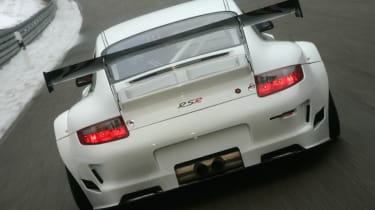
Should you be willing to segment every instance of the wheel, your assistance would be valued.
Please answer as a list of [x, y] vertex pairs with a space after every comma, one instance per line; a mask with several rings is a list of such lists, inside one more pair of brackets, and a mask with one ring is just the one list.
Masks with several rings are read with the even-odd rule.
[[66, 171], [68, 180], [72, 193], [74, 199], [79, 209], [84, 210], [92, 210], [93, 208], [90, 202], [77, 182], [67, 168]]
[[328, 112], [329, 122], [329, 131], [330, 137], [332, 140], [336, 140], [340, 135], [340, 123], [338, 114], [332, 95], [330, 91], [329, 94], [329, 108]]

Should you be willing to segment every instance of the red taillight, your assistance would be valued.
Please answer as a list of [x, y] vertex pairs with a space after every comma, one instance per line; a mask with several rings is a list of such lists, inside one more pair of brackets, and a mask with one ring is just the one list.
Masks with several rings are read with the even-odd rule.
[[125, 138], [129, 136], [129, 133], [127, 128], [122, 118], [123, 117], [116, 117], [116, 118], [105, 121], [88, 127], [80, 130], [77, 133], [79, 139], [82, 145], [91, 145], [100, 144]]
[[270, 72], [263, 74], [255, 76], [256, 83], [258, 95], [262, 97], [278, 92], [292, 86], [302, 80], [304, 76], [303, 71], [301, 65], [295, 65], [297, 66], [292, 66]]

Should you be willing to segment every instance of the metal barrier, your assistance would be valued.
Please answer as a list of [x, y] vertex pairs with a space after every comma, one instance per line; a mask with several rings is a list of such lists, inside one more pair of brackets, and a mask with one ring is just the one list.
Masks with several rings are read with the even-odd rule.
[[23, 39], [23, 43], [26, 45], [32, 42], [48, 25], [53, 19], [55, 15], [57, 7], [55, 0], [49, 0], [47, 6], [27, 20], [23, 22], [16, 26], [6, 29], [0, 30], [0, 71], [2, 65], [19, 52], [22, 46], [19, 45], [19, 42], [15, 36], [15, 32], [19, 32]]

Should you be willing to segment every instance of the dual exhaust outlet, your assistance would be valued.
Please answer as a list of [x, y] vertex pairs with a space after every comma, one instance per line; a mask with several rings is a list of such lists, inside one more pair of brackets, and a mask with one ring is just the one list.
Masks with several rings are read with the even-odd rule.
[[185, 184], [209, 177], [232, 170], [238, 169], [243, 167], [243, 163], [241, 155], [238, 149], [231, 149], [205, 157], [179, 164], [175, 166], [175, 170], [178, 181], [180, 185]]
[[203, 162], [199, 162], [194, 165], [194, 171], [197, 175], [201, 177], [205, 177], [209, 175], [211, 171], [212, 172], [221, 172], [225, 167], [225, 161], [220, 157], [213, 159], [212, 163], [209, 165], [204, 164]]

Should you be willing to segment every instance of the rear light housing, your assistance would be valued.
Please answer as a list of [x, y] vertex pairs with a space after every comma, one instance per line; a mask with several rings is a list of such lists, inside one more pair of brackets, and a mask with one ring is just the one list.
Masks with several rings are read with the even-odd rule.
[[125, 138], [129, 136], [129, 132], [121, 116], [115, 118], [98, 123], [80, 130], [77, 133], [80, 143], [84, 145], [93, 145], [105, 143]]
[[280, 69], [262, 74], [255, 76], [256, 85], [257, 89], [258, 96], [263, 97], [270, 95], [288, 88], [296, 84], [302, 80], [303, 80], [304, 76], [303, 72], [302, 67], [301, 65], [294, 65], [296, 66], [291, 66]]

